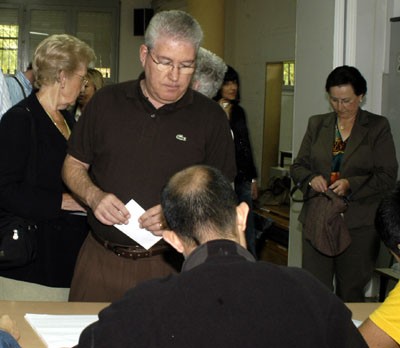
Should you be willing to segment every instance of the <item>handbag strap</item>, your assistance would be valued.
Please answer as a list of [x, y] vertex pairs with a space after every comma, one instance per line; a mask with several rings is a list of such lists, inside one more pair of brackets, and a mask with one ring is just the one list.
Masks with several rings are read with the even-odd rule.
[[[331, 199], [326, 193], [322, 192], [317, 192], [313, 195], [309, 196], [303, 196], [302, 200], [294, 197], [294, 193], [298, 190], [300, 191], [301, 183], [297, 183], [290, 191], [290, 196], [292, 200], [292, 201], [296, 202], [301, 203], [309, 201], [309, 200], [317, 197], [324, 196], [329, 199]], [[309, 190], [306, 191], [309, 192]]]
[[[300, 203], [305, 202], [313, 198], [321, 196], [325, 196], [329, 199], [331, 199], [326, 193], [322, 192], [315, 192], [317, 193], [309, 197], [308, 195], [304, 197], [304, 194], [302, 199], [294, 198], [294, 194], [297, 190], [301, 191], [300, 189], [301, 185], [302, 187], [303, 181], [295, 184], [290, 191], [290, 196], [293, 201], [296, 202]], [[356, 190], [351, 192], [348, 196], [342, 198], [347, 202], [349, 202], [351, 197], [352, 196], [361, 189], [362, 185]], [[370, 174], [367, 179], [364, 183], [363, 185], [367, 184], [371, 179], [372, 178], [372, 174]], [[307, 194], [309, 191], [310, 187], [307, 188]]]
[[18, 84], [21, 89], [22, 92], [25, 99], [27, 97], [23, 86], [22, 84], [15, 75], [10, 76], [15, 79], [15, 80]]
[[35, 126], [31, 110], [26, 106], [25, 105], [25, 110], [29, 112], [30, 116], [29, 118], [30, 120], [30, 125], [31, 147], [30, 152], [27, 169], [25, 177], [25, 181], [32, 185], [36, 184], [37, 169], [36, 171], [37, 147], [37, 139]]

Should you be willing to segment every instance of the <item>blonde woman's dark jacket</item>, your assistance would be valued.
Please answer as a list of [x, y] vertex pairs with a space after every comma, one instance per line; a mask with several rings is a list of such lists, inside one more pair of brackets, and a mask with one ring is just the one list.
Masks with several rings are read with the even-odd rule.
[[[350, 184], [350, 192], [348, 192], [349, 205], [345, 215], [345, 221], [348, 228], [355, 228], [374, 224], [375, 212], [382, 196], [394, 187], [397, 178], [398, 164], [396, 158], [395, 148], [388, 120], [384, 117], [360, 109], [348, 140], [342, 160], [340, 171], [340, 178], [346, 178]], [[336, 113], [329, 113], [310, 117], [307, 129], [297, 156], [291, 168], [290, 173], [295, 184], [300, 184], [304, 194], [309, 188], [309, 183], [314, 176], [321, 175], [329, 182], [332, 157], [332, 150], [335, 134]], [[307, 208], [307, 203], [304, 203], [299, 219], [303, 224]]]

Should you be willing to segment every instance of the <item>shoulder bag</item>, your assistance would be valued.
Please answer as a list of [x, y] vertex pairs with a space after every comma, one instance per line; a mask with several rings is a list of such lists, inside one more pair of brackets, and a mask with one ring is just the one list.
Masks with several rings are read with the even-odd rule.
[[310, 188], [307, 192], [303, 199], [298, 199], [294, 198], [294, 192], [299, 189], [299, 185], [295, 185], [291, 191], [292, 200], [296, 202], [308, 202], [307, 210], [303, 227], [305, 239], [309, 240], [312, 246], [324, 255], [331, 256], [336, 256], [340, 254], [348, 248], [351, 242], [351, 237], [347, 227], [344, 221], [344, 213], [347, 209], [348, 203], [346, 198], [338, 196], [331, 190], [319, 193], [314, 191]]
[[[3, 212], [3, 213], [0, 217], [0, 270], [4, 270], [21, 267], [30, 263], [36, 258], [37, 250], [37, 242], [36, 233], [37, 227], [35, 223], [24, 218]], [[31, 152], [29, 157], [27, 173], [25, 179], [29, 183], [34, 184], [36, 180], [36, 168], [37, 148], [36, 133], [33, 120], [31, 115]], [[26, 107], [26, 111], [30, 112], [29, 108]]]

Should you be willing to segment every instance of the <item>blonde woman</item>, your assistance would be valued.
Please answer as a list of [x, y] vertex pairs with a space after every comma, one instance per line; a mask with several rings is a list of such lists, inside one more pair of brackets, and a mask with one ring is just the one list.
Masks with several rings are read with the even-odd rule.
[[98, 90], [104, 86], [104, 80], [102, 74], [99, 70], [92, 68], [88, 68], [86, 77], [87, 79], [87, 83], [84, 88], [79, 95], [75, 107], [75, 111], [72, 113], [75, 115], [75, 119], [78, 120], [82, 113], [86, 105], [93, 96]]
[[36, 234], [38, 247], [36, 259], [24, 267], [0, 270], [0, 300], [66, 300], [76, 258], [81, 244], [87, 233], [85, 210], [71, 195], [61, 180], [61, 168], [66, 152], [67, 142], [74, 124], [73, 116], [66, 110], [76, 99], [87, 82], [86, 77], [88, 65], [95, 60], [94, 51], [85, 43], [75, 37], [63, 34], [50, 36], [39, 44], [34, 54], [33, 67], [37, 91], [10, 109], [3, 117], [0, 124], [0, 221], [8, 216], [18, 216], [34, 221], [38, 228]]

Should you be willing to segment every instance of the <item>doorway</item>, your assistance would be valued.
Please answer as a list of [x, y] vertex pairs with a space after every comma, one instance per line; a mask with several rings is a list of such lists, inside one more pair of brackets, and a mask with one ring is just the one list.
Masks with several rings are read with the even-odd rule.
[[293, 115], [294, 87], [294, 61], [288, 62], [278, 62], [266, 63], [265, 74], [265, 93], [263, 141], [261, 169], [261, 187], [266, 189], [272, 176], [283, 176], [288, 175], [288, 168], [291, 162]]

